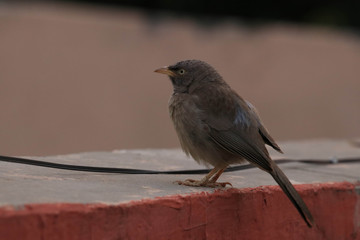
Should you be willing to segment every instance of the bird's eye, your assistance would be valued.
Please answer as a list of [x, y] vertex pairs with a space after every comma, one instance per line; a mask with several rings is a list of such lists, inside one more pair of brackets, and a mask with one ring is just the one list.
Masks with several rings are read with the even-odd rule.
[[180, 69], [179, 71], [178, 69], [178, 72], [181, 76], [182, 75], [186, 72], [185, 71], [184, 69]]

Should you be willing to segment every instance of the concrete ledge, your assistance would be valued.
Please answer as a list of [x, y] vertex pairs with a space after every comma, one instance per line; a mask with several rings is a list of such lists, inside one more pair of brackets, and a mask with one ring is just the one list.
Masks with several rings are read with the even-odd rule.
[[[233, 182], [234, 187], [220, 190], [187, 187], [175, 185], [171, 181], [191, 177], [196, 179], [202, 176], [143, 175], [96, 174], [92, 173], [74, 172], [0, 162], [0, 239], [165, 239], [316, 239], [337, 240], [360, 239], [360, 163], [329, 165], [319, 165], [296, 163], [285, 164], [280, 166], [293, 182], [299, 192], [313, 214], [317, 226], [311, 229], [307, 227], [295, 209], [278, 186], [259, 186], [262, 185], [276, 185], [270, 176], [257, 169], [250, 169], [238, 172], [226, 173], [220, 180]], [[134, 167], [148, 169], [171, 169], [200, 168], [193, 160], [188, 159], [178, 150], [123, 150], [109, 153], [88, 153], [49, 157], [36, 159], [83, 165], [126, 167]], [[282, 143], [286, 153], [285, 157], [316, 159], [334, 157], [349, 157], [360, 156], [360, 149], [344, 141], [321, 141]]]
[[65, 239], [69, 240], [76, 239], [220, 239], [314, 239], [321, 240], [360, 239], [360, 199], [355, 190], [355, 184], [345, 183], [297, 185], [297, 189], [312, 210], [317, 226], [312, 229], [307, 228], [279, 187], [273, 186], [242, 189], [235, 189], [219, 190], [212, 193], [198, 193], [187, 195], [177, 195], [144, 200], [114, 205], [100, 204], [33, 204], [25, 205], [21, 208], [9, 207], [0, 208], [0, 239]]

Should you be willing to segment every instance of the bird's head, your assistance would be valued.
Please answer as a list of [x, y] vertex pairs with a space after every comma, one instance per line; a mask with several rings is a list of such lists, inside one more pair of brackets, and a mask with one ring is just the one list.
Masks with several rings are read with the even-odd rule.
[[168, 66], [160, 68], [155, 70], [155, 72], [164, 74], [168, 75], [172, 82], [174, 88], [174, 92], [189, 93], [190, 89], [193, 89], [200, 86], [200, 83], [218, 81], [222, 81], [222, 79], [215, 69], [211, 66], [205, 62], [198, 60], [184, 60], [186, 61], [181, 61], [173, 65]]

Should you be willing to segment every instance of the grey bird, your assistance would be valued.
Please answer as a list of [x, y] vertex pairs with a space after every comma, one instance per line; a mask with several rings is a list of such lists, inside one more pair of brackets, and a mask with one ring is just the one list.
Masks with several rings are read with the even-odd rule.
[[285, 174], [270, 157], [265, 145], [269, 145], [277, 151], [282, 153], [280, 148], [265, 128], [255, 108], [247, 101], [242, 98], [234, 91], [229, 86], [212, 66], [205, 62], [197, 60], [185, 60], [170, 66], [159, 68], [155, 72], [168, 75], [173, 85], [173, 93], [169, 101], [169, 111], [182, 148], [187, 155], [191, 155], [197, 162], [215, 167], [203, 179], [199, 180], [188, 179], [184, 181], [177, 181], [178, 184], [190, 186], [223, 187], [231, 183], [225, 182], [217, 182], [218, 178], [230, 164], [241, 163], [246, 160], [269, 173], [280, 186], [310, 228], [314, 224], [313, 218], [306, 205]]

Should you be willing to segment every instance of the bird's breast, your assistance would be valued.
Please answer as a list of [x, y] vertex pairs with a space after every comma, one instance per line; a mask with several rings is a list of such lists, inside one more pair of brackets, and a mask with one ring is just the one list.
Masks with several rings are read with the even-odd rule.
[[191, 95], [187, 94], [174, 94], [169, 101], [169, 112], [179, 139], [181, 145], [185, 153], [192, 155], [195, 160], [199, 160], [203, 158], [201, 151], [206, 148], [210, 148], [209, 144], [208, 135], [209, 129], [207, 125], [201, 120], [201, 110], [198, 108], [193, 100]]
[[195, 132], [200, 132], [204, 130], [204, 124], [201, 119], [201, 110], [197, 107], [192, 98], [189, 94], [181, 94], [177, 93], [172, 96], [169, 101], [169, 113], [172, 120], [177, 131], [183, 134], [191, 134]]

